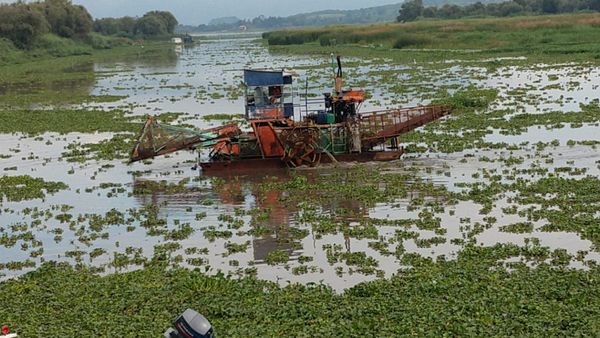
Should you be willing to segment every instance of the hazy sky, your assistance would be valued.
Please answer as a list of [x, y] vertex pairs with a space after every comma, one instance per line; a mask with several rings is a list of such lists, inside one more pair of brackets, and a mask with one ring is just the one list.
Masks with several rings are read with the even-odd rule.
[[[84, 5], [95, 18], [105, 17], [132, 16], [139, 16], [147, 11], [156, 9], [161, 10], [168, 10], [174, 13], [180, 23], [196, 25], [203, 23], [208, 23], [211, 19], [226, 16], [236, 16], [240, 18], [252, 18], [260, 15], [273, 16], [286, 16], [301, 13], [329, 9], [354, 9], [402, 2], [402, 0], [279, 0], [73, 0], [74, 3]], [[14, 0], [0, 0], [0, 4], [14, 2]]]

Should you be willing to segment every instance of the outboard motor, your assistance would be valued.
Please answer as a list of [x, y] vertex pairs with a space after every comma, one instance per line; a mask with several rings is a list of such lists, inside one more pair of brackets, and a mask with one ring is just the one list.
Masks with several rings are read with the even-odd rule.
[[0, 329], [0, 338], [16, 338], [18, 337], [17, 334], [13, 333], [11, 334], [7, 325], [2, 325]]
[[169, 328], [164, 334], [164, 338], [215, 338], [215, 332], [210, 323], [206, 318], [197, 312], [191, 309], [187, 309], [184, 313], [177, 318], [173, 323], [173, 328]]

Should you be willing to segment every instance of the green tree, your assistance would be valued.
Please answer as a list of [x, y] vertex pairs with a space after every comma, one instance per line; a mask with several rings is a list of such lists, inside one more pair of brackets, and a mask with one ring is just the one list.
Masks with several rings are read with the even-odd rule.
[[115, 35], [120, 32], [120, 28], [119, 26], [118, 19], [112, 18], [101, 18], [103, 19], [98, 19], [94, 21], [94, 23], [93, 27], [94, 31], [104, 35]]
[[0, 36], [11, 40], [18, 48], [26, 48], [30, 47], [35, 39], [42, 34], [48, 32], [48, 23], [45, 18], [40, 12], [35, 10], [29, 5], [21, 3], [0, 5]]
[[600, 11], [600, 0], [589, 0], [589, 4], [588, 5], [590, 9], [596, 11]]
[[150, 15], [158, 17], [162, 19], [166, 28], [166, 32], [170, 34], [173, 34], [178, 22], [174, 15], [171, 13], [167, 11], [152, 11], [147, 13], [143, 16], [147, 16]]
[[424, 8], [422, 0], [409, 0], [402, 4], [400, 11], [400, 15], [396, 18], [400, 22], [413, 21], [421, 16]]
[[159, 16], [153, 15], [145, 15], [138, 20], [135, 26], [135, 34], [139, 34], [148, 36], [152, 36], [163, 35], [167, 33], [167, 28], [165, 22]]
[[499, 15], [502, 16], [508, 16], [523, 12], [523, 7], [520, 6], [517, 2], [511, 1], [506, 1], [508, 2], [501, 3], [499, 6]]
[[558, 0], [542, 0], [542, 11], [545, 13], [551, 13], [551, 14], [559, 12], [558, 11], [559, 4]]
[[134, 35], [135, 31], [135, 27], [138, 20], [132, 17], [127, 16], [118, 19], [118, 24], [120, 33], [117, 33], [124, 36], [130, 36]]
[[45, 17], [50, 27], [51, 32], [60, 36], [69, 38], [78, 35], [86, 35], [92, 30], [93, 22], [91, 15], [88, 12], [83, 6], [73, 5], [70, 0], [46, 0], [46, 1], [33, 4], [33, 6], [41, 12]]
[[437, 7], [433, 6], [432, 6], [424, 8], [422, 13], [423, 17], [429, 18], [433, 18], [437, 16]]
[[72, 28], [76, 34], [85, 35], [92, 31], [93, 23], [93, 19], [85, 7], [79, 5], [70, 7], [71, 21]]
[[454, 5], [445, 4], [445, 5], [438, 9], [437, 13], [438, 13], [439, 17], [447, 19], [454, 19], [459, 18], [464, 15], [463, 14], [462, 8], [460, 6]]
[[123, 17], [121, 18], [104, 18], [95, 20], [93, 28], [95, 32], [105, 35], [116, 35], [128, 37], [134, 36], [137, 19], [130, 17]]

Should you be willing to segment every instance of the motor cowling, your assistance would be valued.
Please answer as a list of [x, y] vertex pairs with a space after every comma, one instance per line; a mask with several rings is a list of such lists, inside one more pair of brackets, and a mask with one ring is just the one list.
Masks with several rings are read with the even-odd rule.
[[164, 337], [167, 338], [215, 338], [215, 332], [209, 321], [203, 316], [197, 312], [191, 309], [187, 309], [184, 313], [179, 316], [173, 323], [173, 327], [165, 332]]

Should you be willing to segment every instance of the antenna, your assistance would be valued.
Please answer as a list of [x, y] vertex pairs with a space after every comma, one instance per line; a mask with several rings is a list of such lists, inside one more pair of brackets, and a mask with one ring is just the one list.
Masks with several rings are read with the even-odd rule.
[[335, 89], [337, 96], [338, 94], [339, 96], [342, 91], [343, 83], [343, 75], [341, 62], [341, 58], [338, 54], [337, 59], [337, 71], [335, 79]]

